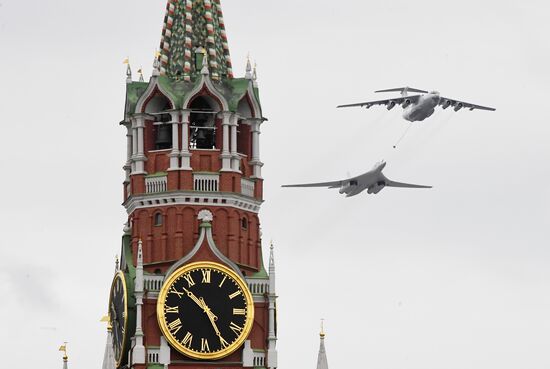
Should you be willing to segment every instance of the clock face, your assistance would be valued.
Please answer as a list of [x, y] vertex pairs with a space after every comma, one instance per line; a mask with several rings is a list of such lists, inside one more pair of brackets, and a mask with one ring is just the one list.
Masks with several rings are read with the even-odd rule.
[[110, 324], [112, 329], [113, 349], [117, 367], [119, 367], [123, 359], [127, 340], [127, 334], [126, 334], [128, 318], [128, 303], [126, 283], [125, 277], [123, 272], [119, 271], [115, 276], [112, 283], [109, 304], [109, 310]]
[[231, 354], [241, 346], [250, 332], [254, 317], [254, 307], [252, 297], [245, 282], [234, 272], [221, 264], [209, 262], [200, 262], [187, 265], [179, 269], [168, 278], [161, 290], [157, 305], [157, 316], [160, 328], [170, 344], [183, 354], [192, 358], [205, 360], [220, 359]]

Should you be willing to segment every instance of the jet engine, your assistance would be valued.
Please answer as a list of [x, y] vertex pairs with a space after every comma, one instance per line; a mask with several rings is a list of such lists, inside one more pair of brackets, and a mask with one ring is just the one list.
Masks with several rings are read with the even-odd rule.
[[402, 106], [403, 109], [407, 108], [411, 103], [410, 99], [407, 99], [403, 101]]
[[390, 110], [394, 108], [396, 104], [396, 102], [395, 101], [391, 101], [389, 102], [388, 102], [387, 106], [387, 110]]
[[353, 189], [353, 188], [357, 186], [357, 184], [358, 184], [356, 180], [354, 180], [347, 182], [343, 183], [339, 190], [339, 193], [342, 194], [346, 194], [350, 193]]
[[386, 183], [384, 182], [378, 182], [374, 185], [370, 186], [367, 190], [368, 194], [378, 194], [386, 185]]
[[449, 100], [445, 100], [445, 101], [442, 106], [443, 111], [444, 110], [451, 106], [452, 102]]
[[454, 108], [454, 111], [457, 112], [461, 109], [463, 108], [463, 104], [462, 103], [458, 103]]

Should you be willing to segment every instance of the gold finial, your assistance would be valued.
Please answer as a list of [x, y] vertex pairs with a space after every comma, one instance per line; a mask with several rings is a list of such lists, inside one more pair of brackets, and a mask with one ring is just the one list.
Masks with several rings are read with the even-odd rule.
[[129, 58], [130, 57], [126, 57], [123, 61], [123, 64], [128, 65], [130, 61]]
[[119, 269], [120, 262], [119, 261], [119, 257], [117, 253], [115, 260], [116, 258], [115, 263], [115, 271], [118, 271]]
[[110, 317], [109, 315], [106, 315], [102, 317], [100, 321], [101, 322], [107, 323], [107, 330], [110, 331], [112, 330], [112, 327]]
[[161, 53], [158, 49], [155, 53], [155, 57], [158, 58], [160, 58], [161, 54]]
[[321, 319], [321, 326], [320, 337], [323, 338], [325, 337], [324, 326], [324, 319]]
[[66, 361], [68, 360], [67, 349], [67, 342], [64, 342], [64, 344], [60, 346], [59, 351], [63, 352], [64, 353], [63, 360]]

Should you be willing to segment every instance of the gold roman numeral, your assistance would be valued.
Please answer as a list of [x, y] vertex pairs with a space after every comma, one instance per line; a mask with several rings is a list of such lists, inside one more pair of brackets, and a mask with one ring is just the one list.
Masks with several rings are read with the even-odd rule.
[[237, 291], [230, 295], [229, 296], [230, 299], [233, 299], [238, 296], [242, 293], [240, 290], [237, 290]]
[[168, 306], [165, 306], [165, 313], [174, 313], [179, 314], [179, 306], [172, 307]]
[[228, 342], [220, 335], [219, 338], [220, 338], [220, 342], [222, 349], [223, 349], [229, 346]]
[[195, 285], [195, 283], [191, 275], [191, 274], [187, 273], [189, 274], [187, 274], [183, 276], [186, 281], [187, 281], [188, 285], [188, 287], [191, 287]]
[[203, 275], [202, 283], [211, 283], [211, 271], [209, 270], [202, 270], [202, 277]]
[[175, 294], [179, 296], [180, 298], [185, 294], [182, 292], [180, 292], [176, 290], [174, 286], [172, 286], [172, 287], [169, 291], [169, 293]]
[[175, 320], [168, 324], [168, 329], [171, 331], [172, 335], [175, 335], [181, 328], [182, 323], [180, 319], [179, 318]]
[[208, 345], [208, 340], [205, 338], [201, 338], [201, 351], [204, 352], [210, 352], [209, 343]]
[[233, 310], [233, 315], [246, 315], [246, 311], [245, 309], [235, 308]]
[[243, 328], [239, 326], [232, 322], [231, 321], [230, 326], [231, 330], [238, 336], [242, 333], [243, 329]]
[[187, 332], [187, 333], [181, 342], [184, 347], [190, 348], [191, 346], [193, 337], [191, 333], [189, 332]]

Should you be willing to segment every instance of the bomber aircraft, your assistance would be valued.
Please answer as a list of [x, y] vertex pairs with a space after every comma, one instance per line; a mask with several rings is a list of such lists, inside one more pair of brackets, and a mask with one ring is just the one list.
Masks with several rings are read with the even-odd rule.
[[[337, 106], [337, 108], [350, 107], [361, 107], [365, 106], [367, 109], [375, 105], [385, 105], [389, 111], [397, 105], [401, 105], [403, 109], [403, 118], [408, 121], [412, 122], [417, 121], [422, 121], [432, 115], [435, 111], [435, 107], [440, 106], [444, 109], [451, 107], [456, 112], [464, 108], [471, 110], [477, 109], [482, 110], [494, 111], [497, 109], [478, 105], [441, 96], [437, 91], [430, 92], [408, 87], [390, 89], [375, 91], [376, 93], [385, 92], [392, 92], [396, 91], [401, 92], [401, 97], [390, 99], [351, 104]], [[408, 92], [421, 93], [416, 95], [408, 95]]]
[[284, 185], [281, 187], [327, 187], [331, 189], [335, 188], [339, 188], [339, 193], [344, 194], [348, 197], [354, 196], [366, 190], [368, 194], [376, 194], [386, 187], [424, 188], [432, 188], [432, 186], [419, 185], [397, 182], [388, 179], [382, 172], [386, 165], [386, 162], [382, 161], [375, 165], [373, 169], [365, 173], [358, 176], [343, 180], [328, 182], [288, 185]]

